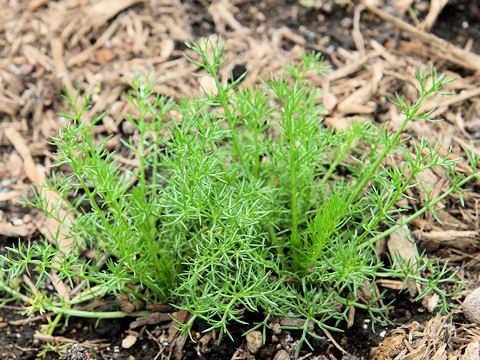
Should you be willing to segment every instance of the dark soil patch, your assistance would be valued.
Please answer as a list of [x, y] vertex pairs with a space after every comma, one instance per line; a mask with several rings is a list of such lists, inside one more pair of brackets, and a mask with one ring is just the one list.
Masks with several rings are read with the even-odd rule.
[[466, 46], [468, 41], [470, 41], [472, 48], [476, 53], [480, 53], [480, 46], [475, 39], [478, 39], [480, 35], [480, 5], [476, 2], [465, 0], [457, 0], [455, 1], [449, 1], [441, 13], [435, 25], [432, 29], [432, 33], [449, 40], [463, 47]]

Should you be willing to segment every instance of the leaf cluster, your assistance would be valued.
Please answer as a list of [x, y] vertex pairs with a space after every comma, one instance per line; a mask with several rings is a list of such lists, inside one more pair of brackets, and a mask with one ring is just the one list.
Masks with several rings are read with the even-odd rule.
[[[322, 122], [321, 90], [309, 85], [308, 74], [326, 71], [318, 54], [304, 55], [302, 63], [288, 66], [287, 73], [250, 88], [239, 87], [242, 77], [234, 81], [222, 81], [217, 72], [222, 63], [223, 43], [206, 39], [199, 44], [186, 43], [195, 55], [190, 61], [204, 70], [198, 75], [212, 77], [217, 87], [200, 98], [185, 99], [178, 104], [167, 98], [155, 95], [151, 78], [136, 77], [127, 96], [137, 113], [124, 115], [137, 131], [122, 145], [135, 155], [135, 168], [124, 167], [120, 156], [107, 149], [108, 138], [95, 143], [92, 132], [103, 116], [96, 116], [91, 122], [83, 118], [91, 99], [66, 93], [72, 112], [61, 114], [69, 122], [51, 142], [57, 148], [55, 166], [69, 171], [52, 171], [48, 185], [34, 189], [35, 199], [26, 203], [41, 209], [61, 225], [63, 239], [71, 239], [73, 247], [67, 251], [48, 243], [18, 244], [1, 257], [0, 290], [31, 305], [31, 311], [56, 311], [61, 314], [102, 318], [129, 315], [124, 312], [103, 313], [76, 309], [76, 305], [87, 303], [98, 297], [123, 293], [144, 304], [168, 302], [194, 315], [187, 324], [177, 324], [186, 332], [198, 318], [229, 337], [232, 322], [249, 325], [244, 315], [248, 312], [263, 312], [266, 320], [256, 325], [266, 327], [271, 316], [301, 317], [306, 320], [299, 329], [303, 334], [298, 348], [308, 341], [308, 335], [317, 336], [310, 323], [322, 329], [336, 330], [354, 307], [368, 311], [374, 319], [385, 319], [387, 309], [374, 285], [377, 278], [386, 277], [416, 282], [423, 290], [419, 298], [434, 290], [441, 296], [444, 311], [448, 305], [442, 283], [456, 281], [450, 269], [422, 256], [413, 263], [395, 267], [394, 262], [382, 263], [374, 244], [428, 211], [435, 213], [438, 203], [453, 192], [462, 195], [464, 185], [479, 177], [475, 170], [479, 160], [470, 150], [471, 175], [457, 175], [456, 162], [440, 155], [440, 145], [409, 139], [411, 150], [402, 135], [407, 122], [428, 118], [429, 113], [418, 113], [423, 100], [441, 89], [448, 80], [430, 68], [427, 73], [417, 72], [419, 98], [413, 105], [399, 95], [394, 101], [406, 118], [395, 133], [371, 123], [355, 122], [342, 131], [327, 127]], [[408, 198], [407, 191], [417, 186], [416, 176], [433, 167], [443, 169], [451, 181], [451, 188], [436, 199], [429, 192], [416, 212], [399, 203]], [[38, 290], [51, 278], [51, 270], [78, 292], [70, 299]], [[35, 287], [19, 284], [17, 280], [22, 273], [35, 277]], [[59, 198], [48, 197], [53, 191]], [[60, 233], [51, 235], [59, 240]]]

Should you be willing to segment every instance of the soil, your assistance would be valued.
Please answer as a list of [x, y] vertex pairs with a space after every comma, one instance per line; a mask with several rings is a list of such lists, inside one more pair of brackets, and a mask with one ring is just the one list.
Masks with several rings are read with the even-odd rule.
[[[412, 84], [413, 72], [418, 63], [433, 63], [440, 73], [445, 72], [458, 79], [451, 89], [456, 97], [436, 114], [446, 119], [442, 124], [418, 123], [407, 129], [408, 134], [418, 139], [425, 137], [451, 147], [454, 155], [466, 159], [461, 146], [478, 143], [480, 132], [479, 72], [480, 34], [480, 5], [466, 0], [453, 0], [435, 13], [433, 2], [414, 0], [407, 7], [396, 6], [394, 1], [378, 1], [375, 7], [367, 7], [355, 1], [221, 0], [121, 1], [0, 1], [0, 118], [0, 254], [19, 241], [38, 241], [44, 233], [45, 222], [40, 212], [17, 203], [22, 195], [29, 196], [30, 184], [38, 181], [36, 168], [51, 165], [51, 149], [46, 142], [63, 125], [55, 115], [66, 106], [61, 94], [64, 86], [95, 94], [94, 112], [110, 110], [119, 114], [126, 108], [121, 94], [132, 71], [152, 72], [161, 82], [155, 89], [161, 94], [178, 98], [200, 94], [199, 79], [190, 75], [197, 70], [182, 60], [186, 40], [219, 34], [227, 41], [225, 76], [232, 70], [249, 73], [242, 84], [248, 86], [281, 70], [283, 66], [299, 58], [302, 49], [320, 51], [331, 69], [327, 77], [312, 80], [325, 89], [326, 125], [338, 127], [356, 117], [379, 122], [389, 121], [394, 125], [399, 116], [385, 98], [398, 92], [413, 99]], [[200, 322], [195, 323], [192, 333], [197, 342], [189, 340], [182, 346], [164, 343], [173, 326], [171, 321], [131, 328], [134, 318], [96, 323], [88, 319], [70, 318], [65, 327], [48, 336], [39, 336], [43, 325], [55, 318], [53, 314], [42, 315], [25, 323], [24, 304], [9, 303], [0, 308], [0, 358], [5, 359], [58, 359], [62, 353], [64, 360], [85, 359], [283, 359], [292, 358], [299, 334], [293, 331], [266, 332], [267, 340], [255, 356], [248, 352], [243, 334], [248, 328], [233, 328], [234, 341], [226, 340], [217, 345], [215, 332], [204, 333], [205, 326]], [[386, 282], [381, 289], [387, 291], [387, 300], [396, 299], [388, 316], [391, 324], [377, 326], [373, 333], [368, 314], [357, 311], [353, 325], [341, 333], [326, 334], [318, 330], [319, 339], [311, 339], [312, 349], [305, 348], [300, 354], [301, 359], [405, 359], [421, 344], [429, 344], [430, 329], [444, 328], [453, 320], [459, 333], [445, 347], [454, 360], [466, 353], [467, 345], [480, 339], [464, 317], [457, 312], [447, 319], [430, 312], [425, 302], [413, 302], [409, 293], [400, 293]], [[471, 184], [473, 190], [467, 198], [465, 208], [460, 208], [458, 198], [450, 197], [441, 213], [443, 225], [428, 215], [411, 226], [419, 247], [459, 268], [458, 277], [466, 282], [466, 290], [474, 288], [479, 281], [478, 184]], [[117, 142], [128, 130], [120, 116], [113, 114], [103, 121], [101, 135], [113, 135]], [[410, 346], [402, 353], [391, 354], [383, 343], [399, 334]], [[415, 359], [433, 359], [430, 344]], [[121, 343], [130, 333], [138, 340], [127, 349]], [[439, 45], [429, 37], [432, 33], [445, 41]], [[393, 16], [400, 24], [383, 15], [382, 11]], [[464, 296], [451, 299], [459, 305]], [[430, 15], [430, 27], [423, 22]], [[115, 299], [104, 299], [106, 303], [115, 303]], [[402, 24], [412, 25], [416, 33]], [[447, 237], [455, 230], [455, 239]], [[413, 344], [412, 331], [417, 335]], [[252, 321], [259, 315], [251, 314]]]

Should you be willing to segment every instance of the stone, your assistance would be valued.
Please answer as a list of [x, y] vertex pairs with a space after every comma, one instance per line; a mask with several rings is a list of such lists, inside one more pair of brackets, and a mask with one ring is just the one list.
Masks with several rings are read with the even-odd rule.
[[285, 350], [281, 349], [283, 350], [278, 351], [275, 356], [273, 360], [289, 360], [291, 359], [289, 354]]
[[480, 324], [480, 288], [477, 288], [467, 295], [463, 303], [463, 309], [465, 316], [468, 320], [477, 324]]
[[262, 346], [263, 344], [263, 337], [261, 332], [259, 331], [253, 331], [246, 335], [247, 350], [252, 354], [256, 354]]
[[137, 341], [137, 337], [133, 335], [129, 334], [129, 335], [125, 337], [122, 341], [122, 348], [128, 349], [132, 347], [136, 342]]

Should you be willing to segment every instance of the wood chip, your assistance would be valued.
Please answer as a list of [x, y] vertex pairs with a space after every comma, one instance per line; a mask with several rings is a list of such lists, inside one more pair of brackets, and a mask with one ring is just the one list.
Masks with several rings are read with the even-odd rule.
[[425, 232], [417, 230], [413, 232], [413, 234], [417, 240], [421, 243], [423, 247], [433, 250], [441, 246], [446, 247], [450, 247], [462, 250], [472, 249], [476, 249], [480, 247], [480, 235], [478, 231], [469, 230], [467, 231], [458, 231], [454, 230]]
[[363, 1], [368, 10], [374, 13], [382, 18], [395, 24], [399, 28], [412, 34], [417, 39], [422, 41], [426, 51], [428, 47], [435, 49], [434, 54], [438, 57], [444, 59], [468, 69], [477, 71], [480, 70], [480, 56], [474, 53], [465, 50], [456, 46], [449, 42], [434, 35], [417, 28], [391, 15], [375, 6], [369, 5], [368, 1]]
[[4, 223], [0, 223], [0, 235], [2, 235], [8, 237], [18, 238], [19, 237], [26, 238], [30, 238], [33, 234], [35, 230], [34, 227], [31, 226], [27, 224], [17, 226], [10, 224]]
[[[410, 233], [408, 226], [406, 225], [391, 234], [387, 242], [387, 247], [389, 251], [391, 258], [394, 259], [396, 269], [397, 268], [407, 267], [409, 263], [415, 263], [416, 259], [418, 259], [419, 255], [417, 248], [415, 243], [409, 239]], [[417, 291], [415, 286], [415, 282], [409, 280], [407, 284], [409, 292], [412, 297], [416, 295]]]
[[171, 316], [167, 313], [154, 312], [149, 315], [142, 317], [137, 318], [136, 320], [131, 323], [130, 324], [130, 329], [134, 329], [144, 325], [154, 325], [163, 322], [171, 321]]

